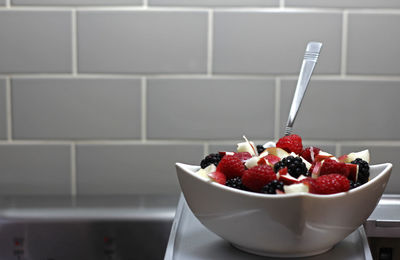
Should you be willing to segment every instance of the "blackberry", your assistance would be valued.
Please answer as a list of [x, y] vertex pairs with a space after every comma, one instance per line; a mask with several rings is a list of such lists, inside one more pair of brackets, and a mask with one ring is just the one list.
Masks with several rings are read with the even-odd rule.
[[261, 190], [261, 193], [272, 194], [276, 194], [276, 191], [277, 189], [283, 191], [283, 189], [284, 183], [280, 181], [276, 180], [273, 180], [273, 181], [264, 186]]
[[218, 153], [212, 153], [208, 155], [201, 161], [200, 165], [203, 169], [212, 164], [214, 164], [216, 167], [222, 158], [222, 156]]
[[358, 187], [362, 185], [362, 183], [358, 182], [360, 181], [355, 182], [351, 180], [350, 181], [350, 189], [353, 189]]
[[352, 164], [356, 164], [359, 166], [358, 171], [358, 177], [357, 182], [359, 182], [362, 184], [368, 182], [369, 176], [370, 175], [369, 170], [369, 166], [368, 162], [365, 161], [360, 158], [356, 158], [355, 160], [350, 163]]
[[297, 157], [289, 156], [284, 158], [279, 162], [274, 165], [274, 170], [276, 173], [281, 169], [285, 167], [287, 167], [288, 171], [289, 174], [295, 178], [297, 178], [301, 175], [303, 175], [307, 176], [308, 171], [306, 166], [305, 164], [300, 157]]
[[241, 178], [242, 177], [235, 177], [231, 179], [229, 179], [227, 180], [225, 185], [230, 187], [242, 190], [248, 190], [243, 184]]
[[260, 154], [266, 149], [262, 146], [264, 145], [257, 145], [256, 147], [259, 155]]

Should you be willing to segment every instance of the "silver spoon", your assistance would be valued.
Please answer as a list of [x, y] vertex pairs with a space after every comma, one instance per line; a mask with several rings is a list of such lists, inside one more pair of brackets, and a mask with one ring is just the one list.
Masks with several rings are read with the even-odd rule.
[[285, 130], [285, 136], [290, 135], [292, 131], [293, 124], [302, 101], [310, 79], [319, 56], [320, 51], [323, 43], [317, 42], [309, 42], [307, 45], [299, 76], [296, 88], [290, 110], [288, 119]]

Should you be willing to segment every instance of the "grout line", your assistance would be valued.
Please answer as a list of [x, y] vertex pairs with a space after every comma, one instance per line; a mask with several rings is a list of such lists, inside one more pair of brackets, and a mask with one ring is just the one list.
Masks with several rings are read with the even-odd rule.
[[340, 73], [343, 78], [346, 74], [347, 70], [347, 51], [348, 45], [347, 47], [348, 41], [348, 12], [346, 9], [343, 13], [342, 24], [342, 37], [341, 48], [342, 46], [341, 55], [341, 66]]
[[281, 80], [278, 76], [275, 81], [275, 108], [274, 131], [274, 139], [277, 140], [279, 139], [280, 133], [280, 105], [281, 87]]
[[209, 143], [204, 143], [203, 150], [203, 155], [204, 157], [208, 155], [210, 153], [209, 150]]
[[72, 196], [76, 196], [77, 194], [77, 182], [76, 163], [76, 147], [74, 143], [72, 143], [70, 147], [70, 151], [71, 159], [70, 163], [71, 171], [71, 194]]
[[147, 80], [144, 76], [141, 80], [141, 138], [142, 142], [146, 142], [147, 136]]
[[7, 77], [6, 80], [6, 112], [7, 130], [7, 141], [10, 142], [12, 141], [12, 104], [11, 98], [12, 100], [11, 93], [11, 81], [10, 77]]
[[78, 36], [77, 33], [77, 12], [76, 10], [72, 10], [72, 31], [71, 29], [72, 37], [72, 74], [73, 76], [77, 76], [78, 70], [78, 65], [77, 41]]
[[[299, 75], [277, 75], [247, 74], [215, 74], [211, 75], [205, 74], [92, 74], [80, 73], [75, 76], [80, 78], [97, 79], [140, 79], [144, 77], [148, 79], [156, 79], [160, 78], [165, 79], [205, 79], [211, 77], [217, 79], [276, 79], [277, 77], [283, 80], [297, 80]], [[333, 75], [313, 75], [313, 80], [329, 80], [370, 81], [400, 81], [400, 76], [376, 75], [345, 75], [335, 74]], [[72, 74], [0, 74], [0, 77], [25, 78], [33, 79], [38, 78], [51, 78], [55, 79], [60, 78], [71, 78]]]
[[335, 150], [335, 156], [338, 157], [341, 155], [341, 144], [340, 143], [336, 143]]
[[285, 9], [285, 0], [279, 0], [279, 7], [283, 9], [284, 7]]
[[11, 0], [6, 0], [5, 3], [5, 7], [7, 8], [11, 8]]
[[147, 9], [149, 7], [148, 4], [148, 0], [143, 0], [143, 8]]
[[210, 77], [212, 74], [212, 70], [213, 70], [212, 66], [213, 62], [213, 37], [214, 29], [213, 31], [214, 21], [214, 12], [211, 10], [209, 10], [208, 13], [208, 26], [207, 45], [207, 73]]

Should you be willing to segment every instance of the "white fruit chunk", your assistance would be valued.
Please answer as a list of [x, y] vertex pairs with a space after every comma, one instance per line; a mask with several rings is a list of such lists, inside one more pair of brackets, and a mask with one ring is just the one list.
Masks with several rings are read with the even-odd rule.
[[252, 168], [253, 167], [258, 165], [259, 157], [255, 156], [251, 158], [247, 160], [246, 159], [245, 165], [247, 168], [248, 169]]
[[246, 140], [248, 139], [244, 136], [243, 136], [246, 141], [237, 144], [237, 152], [247, 152], [251, 154], [252, 156], [257, 155], [258, 155], [255, 144], [253, 142]]
[[268, 142], [263, 145], [264, 148], [276, 147], [276, 143], [271, 141]]
[[297, 183], [299, 184], [285, 185], [284, 184], [284, 189], [285, 193], [294, 193], [309, 192], [309, 186], [303, 183]]
[[216, 171], [216, 166], [214, 164], [210, 164], [210, 165], [203, 169], [202, 168], [197, 171], [196, 174], [197, 174], [205, 179], [209, 181], [213, 181], [212, 180], [208, 175], [208, 174]]
[[347, 155], [346, 162], [347, 163], [351, 163], [349, 162], [356, 160], [354, 159], [360, 158], [368, 163], [370, 162], [370, 157], [369, 150], [365, 150], [358, 152], [354, 153], [354, 152]]
[[277, 156], [282, 159], [290, 155], [289, 154], [289, 153], [284, 150], [285, 149], [274, 147], [269, 147], [271, 148], [267, 148], [265, 149], [269, 152], [267, 153], [270, 154]]

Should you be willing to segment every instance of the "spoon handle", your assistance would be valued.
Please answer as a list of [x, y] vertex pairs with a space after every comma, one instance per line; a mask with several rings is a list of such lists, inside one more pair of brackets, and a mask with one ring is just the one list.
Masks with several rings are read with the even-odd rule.
[[323, 43], [315, 42], [309, 42], [307, 45], [299, 76], [291, 107], [285, 131], [285, 136], [291, 134], [293, 125], [306, 90], [310, 79], [319, 56], [320, 51]]

